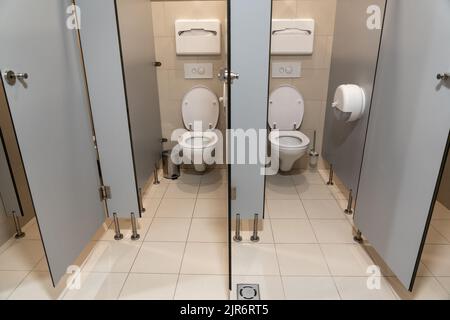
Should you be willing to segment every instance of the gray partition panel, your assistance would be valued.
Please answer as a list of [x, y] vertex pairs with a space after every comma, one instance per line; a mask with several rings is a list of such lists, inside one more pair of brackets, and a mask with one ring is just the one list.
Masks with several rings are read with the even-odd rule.
[[85, 247], [104, 220], [103, 205], [99, 198], [98, 190], [99, 184], [97, 164], [97, 156], [92, 139], [92, 130], [88, 99], [85, 90], [77, 32], [66, 27], [67, 10], [73, 3], [69, 0], [2, 0], [0, 14], [0, 71], [12, 70], [18, 73], [26, 72], [29, 76], [27, 80], [19, 81], [14, 85], [4, 84], [9, 106], [31, 194], [52, 278], [55, 284], [59, 280]]
[[434, 196], [450, 128], [450, 82], [437, 80], [436, 74], [450, 71], [450, 41], [445, 41], [450, 39], [450, 1], [446, 0], [425, 1], [421, 0], [394, 0], [388, 2], [376, 82], [356, 208], [355, 222], [358, 227], [400, 280], [407, 287], [411, 287], [425, 236], [429, 216], [432, 211]]
[[117, 6], [122, 52], [122, 58], [126, 84], [126, 91], [128, 104], [137, 182], [140, 189], [144, 189], [153, 171], [154, 167], [159, 161], [161, 157], [162, 145], [161, 141], [162, 137], [157, 80], [155, 62], [155, 53], [151, 3], [146, 0], [117, 0]]
[[136, 180], [127, 105], [118, 26], [117, 21], [115, 0], [76, 0], [81, 9], [81, 27], [80, 34], [91, 105], [100, 163], [104, 185], [111, 187], [111, 199], [107, 200], [108, 214], [116, 213], [120, 217], [129, 217], [132, 212], [138, 214], [140, 210]]
[[442, 179], [438, 196], [438, 201], [439, 201], [450, 210], [450, 155], [447, 159], [444, 169]]
[[[271, 0], [231, 0], [230, 7], [230, 44], [231, 71], [239, 73], [239, 79], [234, 81], [231, 87], [231, 114], [230, 125], [231, 129], [255, 130], [267, 128], [268, 88], [269, 84], [270, 37], [271, 27]], [[254, 214], [259, 214], [262, 219], [264, 208], [265, 176], [260, 172], [264, 165], [258, 164], [232, 164], [231, 169], [231, 185], [237, 188], [237, 198], [231, 202], [232, 215], [239, 213], [243, 219], [253, 218]]]
[[[369, 115], [370, 107], [380, 42], [381, 29], [370, 30], [367, 26], [368, 15], [367, 10], [370, 5], [378, 5], [383, 15], [386, 0], [338, 0], [337, 5], [335, 31], [333, 47], [325, 123], [323, 149], [323, 157], [332, 165], [335, 172], [348, 188], [356, 191], [358, 184]], [[365, 115], [355, 122], [347, 123], [337, 119], [331, 107], [336, 89], [341, 84], [357, 84], [364, 89], [367, 100]]]

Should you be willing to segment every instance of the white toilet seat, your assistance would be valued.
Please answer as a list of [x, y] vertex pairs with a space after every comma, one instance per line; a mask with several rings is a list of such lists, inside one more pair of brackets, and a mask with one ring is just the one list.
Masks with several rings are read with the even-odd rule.
[[269, 136], [269, 140], [273, 146], [277, 147], [281, 149], [289, 149], [291, 150], [295, 149], [300, 150], [307, 149], [310, 143], [310, 139], [306, 135], [299, 131], [272, 131]]
[[218, 142], [218, 138], [217, 134], [211, 131], [203, 132], [195, 132], [187, 131], [178, 139], [178, 143], [184, 148], [189, 149], [203, 149], [214, 148]]

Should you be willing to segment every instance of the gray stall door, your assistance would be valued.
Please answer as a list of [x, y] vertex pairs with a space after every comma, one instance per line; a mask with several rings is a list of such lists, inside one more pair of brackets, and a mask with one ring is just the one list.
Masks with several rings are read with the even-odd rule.
[[[231, 0], [230, 5], [230, 44], [231, 71], [239, 74], [239, 79], [235, 80], [231, 87], [231, 97], [230, 106], [231, 110], [230, 125], [231, 129], [256, 130], [267, 128], [267, 118], [269, 75], [271, 16], [271, 0]], [[239, 213], [243, 219], [253, 218], [254, 214], [258, 214], [262, 218], [264, 210], [265, 177], [262, 171], [264, 164], [231, 164], [231, 187], [236, 188], [236, 198], [231, 201], [231, 213], [233, 217]], [[263, 142], [261, 153], [265, 154], [267, 146]]]
[[[85, 91], [80, 52], [77, 40], [77, 31], [66, 28], [67, 10], [72, 1], [68, 0], [1, 0], [0, 8], [0, 69], [23, 161], [52, 278], [55, 284], [59, 280], [90, 240], [104, 220], [104, 209], [98, 193], [99, 182], [97, 166], [97, 157], [92, 138], [92, 130], [87, 95]], [[20, 73], [28, 73], [29, 78], [12, 85], [8, 84], [3, 76], [8, 69]]]
[[110, 215], [115, 213], [120, 217], [130, 217], [130, 213], [140, 214], [140, 212], [131, 138], [127, 106], [127, 97], [125, 89], [124, 76], [122, 67], [120, 39], [116, 13], [115, 0], [77, 0], [76, 4], [80, 7], [80, 18], [81, 27], [80, 34], [92, 112], [103, 182], [111, 190], [111, 195], [107, 202], [107, 208]]
[[419, 0], [396, 0], [388, 2], [379, 63], [367, 140], [356, 207], [355, 223], [405, 286], [412, 288], [427, 224], [430, 213], [450, 128], [450, 80], [441, 81], [436, 78], [438, 73], [450, 72], [450, 1], [446, 0], [425, 1]]

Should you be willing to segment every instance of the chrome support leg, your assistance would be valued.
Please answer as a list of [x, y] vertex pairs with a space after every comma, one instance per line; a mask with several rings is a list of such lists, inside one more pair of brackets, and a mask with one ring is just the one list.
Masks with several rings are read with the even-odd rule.
[[363, 239], [362, 234], [360, 230], [357, 230], [355, 235], [353, 239], [354, 239], [354, 241], [360, 244], [364, 243], [363, 242]]
[[153, 184], [156, 185], [160, 184], [159, 178], [158, 175], [158, 170], [157, 165], [155, 165], [154, 172], [154, 179]]
[[26, 234], [22, 231], [20, 221], [18, 216], [16, 212], [14, 212], [12, 213], [15, 226], [16, 232], [15, 239], [19, 239], [24, 238]]
[[135, 241], [140, 239], [140, 235], [138, 233], [137, 227], [137, 223], [136, 218], [134, 213], [131, 213], [131, 217], [132, 233], [131, 240]]
[[352, 190], [350, 190], [349, 195], [347, 209], [346, 207], [345, 212], [348, 216], [349, 215], [353, 214], [353, 210], [352, 207], [353, 203], [353, 199]]
[[254, 219], [254, 224], [253, 229], [254, 227], [253, 234], [250, 239], [253, 242], [259, 242], [260, 239], [258, 235], [258, 225], [259, 215], [257, 214], [255, 214]]
[[123, 235], [120, 230], [119, 219], [118, 221], [117, 214], [115, 213], [113, 213], [114, 226], [115, 230], [115, 234], [114, 239], [118, 241], [123, 239]]
[[330, 165], [329, 176], [329, 182], [328, 180], [327, 185], [334, 185], [334, 180], [333, 182], [334, 174], [333, 167], [334, 166]]
[[146, 209], [145, 209], [143, 201], [142, 188], [139, 188], [139, 200], [142, 214], [143, 213], [145, 213]]
[[238, 214], [236, 215], [235, 236], [234, 235], [233, 239], [235, 242], [240, 242], [242, 241], [242, 237], [240, 233], [241, 224], [240, 223], [240, 214]]

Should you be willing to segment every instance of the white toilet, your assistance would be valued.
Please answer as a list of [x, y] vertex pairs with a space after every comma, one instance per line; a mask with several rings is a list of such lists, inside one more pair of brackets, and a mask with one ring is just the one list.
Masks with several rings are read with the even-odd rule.
[[268, 119], [269, 125], [272, 130], [269, 136], [269, 140], [271, 144], [272, 156], [274, 156], [278, 151], [279, 155], [280, 170], [286, 172], [291, 170], [295, 162], [306, 154], [311, 140], [304, 134], [298, 131], [303, 120], [304, 112], [304, 101], [302, 95], [293, 87], [289, 85], [283, 85], [272, 92], [269, 99], [269, 112]]
[[214, 131], [217, 127], [219, 116], [219, 102], [217, 97], [209, 88], [202, 86], [196, 86], [189, 91], [184, 97], [182, 104], [182, 116], [185, 127], [188, 131], [181, 135], [177, 141], [182, 148], [184, 158], [194, 165], [196, 171], [201, 172], [205, 171], [208, 164], [212, 164], [214, 160], [212, 155], [218, 143], [218, 136]]

